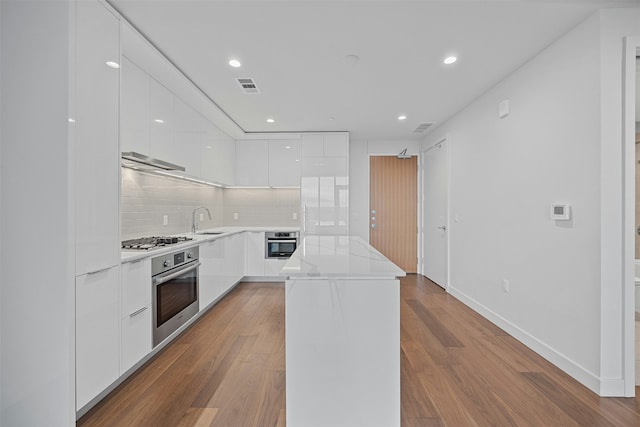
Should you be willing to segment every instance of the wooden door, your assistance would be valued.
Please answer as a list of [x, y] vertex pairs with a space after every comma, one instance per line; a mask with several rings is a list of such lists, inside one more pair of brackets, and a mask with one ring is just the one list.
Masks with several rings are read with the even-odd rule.
[[417, 157], [413, 156], [409, 159], [399, 159], [395, 156], [370, 156], [370, 223], [369, 232], [370, 244], [406, 272], [414, 274], [417, 270]]

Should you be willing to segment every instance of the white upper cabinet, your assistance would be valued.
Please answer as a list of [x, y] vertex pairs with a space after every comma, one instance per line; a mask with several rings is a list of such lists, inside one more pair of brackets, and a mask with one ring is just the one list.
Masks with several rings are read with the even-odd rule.
[[121, 70], [121, 108], [120, 112], [121, 142], [120, 146], [122, 152], [136, 152], [144, 154], [149, 154], [150, 110], [149, 98], [150, 96], [150, 76], [125, 57], [122, 57]]
[[211, 123], [207, 121], [205, 131], [200, 150], [201, 156], [201, 177], [205, 179], [218, 183], [231, 184], [235, 183], [235, 162], [229, 159], [235, 160], [235, 141], [221, 131]]
[[201, 158], [200, 153], [203, 137], [206, 130], [204, 118], [180, 99], [176, 97], [174, 101], [175, 113], [175, 120], [173, 142], [173, 161], [179, 165], [185, 167], [185, 172], [190, 175], [195, 176], [200, 176], [201, 172]]
[[80, 275], [120, 264], [119, 219], [119, 166], [120, 160], [119, 139], [119, 68], [120, 58], [119, 35], [119, 20], [103, 6], [96, 2], [77, 2], [76, 72], [75, 77], [76, 86], [75, 149], [75, 174], [76, 274]]
[[149, 151], [148, 155], [154, 158], [170, 162], [175, 162], [174, 158], [173, 141], [173, 130], [175, 125], [174, 96], [169, 90], [152, 78], [151, 77], [150, 82], [149, 107], [150, 111]]
[[236, 174], [235, 185], [242, 186], [256, 186], [264, 187], [269, 186], [269, 142], [266, 140], [236, 141]]
[[301, 134], [302, 156], [304, 157], [348, 157], [348, 135], [344, 134]]
[[269, 185], [273, 187], [300, 187], [300, 165], [301, 153], [299, 140], [269, 140], [269, 147], [268, 159], [269, 169]]

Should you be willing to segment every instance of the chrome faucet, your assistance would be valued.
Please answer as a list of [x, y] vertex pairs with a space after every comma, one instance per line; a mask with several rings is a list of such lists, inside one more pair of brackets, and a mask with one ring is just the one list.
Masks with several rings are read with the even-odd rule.
[[196, 212], [200, 209], [205, 209], [208, 214], [209, 221], [210, 220], [212, 220], [212, 216], [211, 213], [208, 208], [202, 206], [194, 209], [192, 213], [192, 232], [196, 234], [197, 229], [196, 216]]

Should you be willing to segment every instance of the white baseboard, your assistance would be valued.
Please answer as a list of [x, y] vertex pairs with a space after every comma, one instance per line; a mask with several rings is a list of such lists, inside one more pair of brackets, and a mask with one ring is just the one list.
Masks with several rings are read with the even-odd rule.
[[572, 377], [595, 393], [601, 396], [624, 396], [624, 381], [618, 379], [602, 380], [598, 377], [564, 355], [536, 338], [470, 297], [451, 286], [447, 291], [453, 296], [478, 313], [492, 322], [544, 358]]

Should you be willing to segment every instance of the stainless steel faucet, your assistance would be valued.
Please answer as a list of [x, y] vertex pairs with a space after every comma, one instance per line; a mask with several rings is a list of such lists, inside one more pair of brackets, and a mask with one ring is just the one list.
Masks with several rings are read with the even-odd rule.
[[205, 209], [208, 214], [209, 221], [210, 220], [212, 220], [212, 216], [211, 213], [207, 207], [202, 206], [194, 209], [192, 213], [192, 233], [196, 233], [197, 230], [196, 213], [199, 209]]

